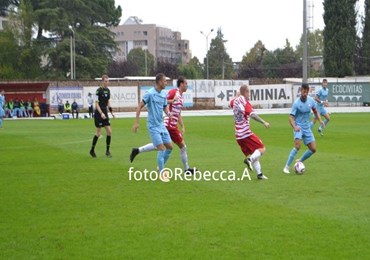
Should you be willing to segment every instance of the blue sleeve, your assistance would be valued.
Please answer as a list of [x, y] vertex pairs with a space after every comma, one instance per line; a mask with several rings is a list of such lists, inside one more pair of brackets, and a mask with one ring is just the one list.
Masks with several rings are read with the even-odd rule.
[[149, 91], [148, 91], [143, 95], [142, 100], [145, 104], [148, 104], [149, 101], [151, 96]]
[[292, 107], [291, 110], [290, 115], [295, 116], [297, 111], [297, 104], [298, 103], [294, 102]]

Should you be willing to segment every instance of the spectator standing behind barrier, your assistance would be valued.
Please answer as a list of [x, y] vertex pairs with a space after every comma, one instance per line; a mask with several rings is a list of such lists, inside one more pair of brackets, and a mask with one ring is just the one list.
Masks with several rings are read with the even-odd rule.
[[11, 118], [12, 116], [12, 112], [10, 108], [9, 107], [9, 103], [5, 101], [4, 109], [5, 113], [5, 118]]
[[68, 100], [67, 100], [65, 104], [64, 105], [64, 112], [67, 113], [71, 113], [71, 106]]
[[61, 116], [64, 112], [64, 105], [62, 100], [60, 98], [58, 105], [58, 112]]
[[72, 108], [72, 117], [75, 118], [74, 115], [76, 112], [76, 119], [78, 119], [79, 112], [78, 105], [76, 101], [77, 100], [74, 100], [71, 106]]
[[5, 92], [6, 91], [2, 90], [0, 92], [0, 128], [4, 127], [3, 126], [3, 119], [5, 116], [5, 109], [4, 111], [5, 105]]
[[91, 93], [88, 93], [87, 101], [88, 103], [88, 108], [89, 118], [93, 118], [93, 106], [94, 100]]

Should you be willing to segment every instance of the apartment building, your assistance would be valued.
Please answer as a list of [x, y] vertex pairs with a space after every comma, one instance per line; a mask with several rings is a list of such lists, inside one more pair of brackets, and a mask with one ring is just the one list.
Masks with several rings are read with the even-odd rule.
[[189, 41], [181, 39], [181, 32], [175, 32], [168, 28], [155, 25], [156, 24], [142, 24], [142, 20], [137, 17], [129, 17], [124, 24], [110, 29], [115, 35], [115, 40], [119, 51], [113, 52], [113, 56], [115, 60], [126, 60], [130, 51], [135, 48], [141, 48], [151, 53], [157, 61], [168, 62], [174, 64], [185, 64], [189, 62], [191, 58], [191, 52], [189, 48]]

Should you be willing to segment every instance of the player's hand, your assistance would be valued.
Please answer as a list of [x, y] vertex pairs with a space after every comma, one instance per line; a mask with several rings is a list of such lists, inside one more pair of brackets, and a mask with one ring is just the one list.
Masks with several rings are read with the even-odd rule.
[[265, 128], [269, 128], [270, 126], [270, 124], [269, 123], [265, 121], [264, 124]]
[[294, 127], [294, 131], [297, 132], [299, 132], [301, 130], [300, 126], [296, 125]]
[[132, 132], [136, 133], [139, 127], [139, 123], [137, 123], [135, 122], [132, 128]]
[[106, 117], [104, 113], [101, 113], [101, 117], [103, 120], [107, 118]]
[[324, 107], [328, 107], [329, 105], [328, 101], [324, 101], [323, 103]]
[[111, 116], [112, 114], [112, 118], [115, 118], [115, 116], [112, 112]]

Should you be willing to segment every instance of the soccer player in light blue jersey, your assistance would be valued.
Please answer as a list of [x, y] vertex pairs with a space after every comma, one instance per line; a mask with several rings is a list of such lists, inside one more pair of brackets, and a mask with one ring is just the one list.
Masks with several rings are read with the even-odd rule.
[[3, 119], [5, 116], [5, 112], [4, 108], [5, 102], [5, 91], [3, 90], [1, 90], [0, 95], [0, 128], [4, 127], [3, 126]]
[[[324, 123], [324, 127], [327, 125], [330, 120], [330, 118], [329, 114], [325, 108], [326, 106], [327, 108], [329, 104], [328, 101], [328, 95], [329, 91], [327, 87], [327, 79], [323, 79], [322, 83], [322, 87], [316, 92], [314, 99], [316, 101], [319, 114], [325, 118]], [[322, 137], [323, 135], [323, 126], [319, 125], [318, 131]], [[318, 119], [314, 118], [311, 124], [311, 128], [314, 126], [317, 120]]]
[[310, 115], [311, 109], [315, 116], [322, 126], [324, 124], [318, 112], [316, 103], [312, 98], [308, 96], [309, 90], [309, 86], [307, 83], [303, 83], [301, 89], [301, 93], [300, 98], [296, 100], [293, 104], [290, 115], [289, 120], [290, 124], [293, 128], [294, 142], [294, 147], [291, 151], [285, 166], [283, 170], [284, 173], [288, 174], [290, 173], [289, 168], [299, 150], [300, 150], [302, 140], [308, 148], [301, 157], [298, 161], [304, 162], [306, 160], [314, 153], [316, 152], [316, 144], [314, 136], [312, 132], [311, 126]]
[[166, 76], [162, 73], [156, 74], [156, 86], [152, 88], [147, 92], [143, 95], [142, 99], [139, 104], [136, 111], [136, 119], [132, 129], [132, 131], [136, 133], [139, 127], [139, 119], [141, 110], [146, 106], [148, 111], [147, 123], [147, 127], [150, 135], [151, 140], [153, 144], [158, 150], [157, 159], [158, 170], [161, 172], [172, 151], [172, 144], [171, 139], [169, 133], [167, 129], [163, 123], [163, 112], [169, 117], [171, 117], [167, 104], [167, 100], [166, 95], [162, 90], [166, 88]]

